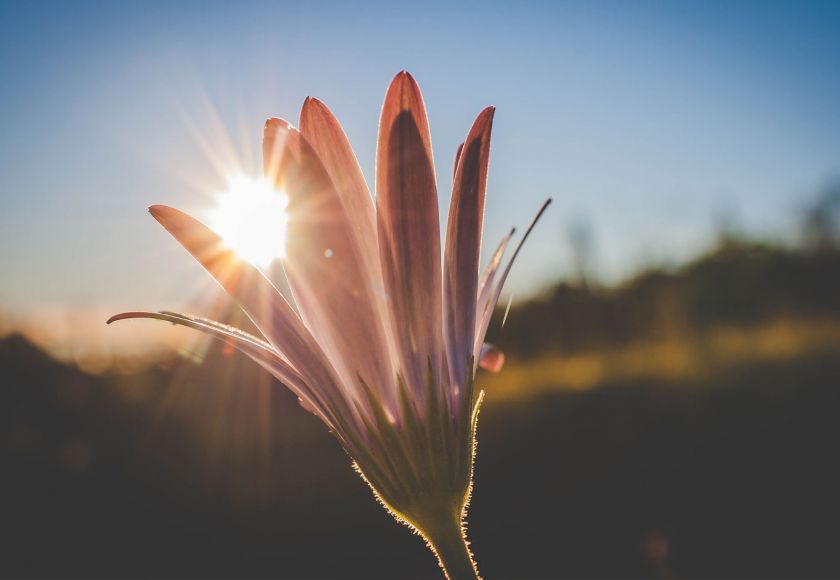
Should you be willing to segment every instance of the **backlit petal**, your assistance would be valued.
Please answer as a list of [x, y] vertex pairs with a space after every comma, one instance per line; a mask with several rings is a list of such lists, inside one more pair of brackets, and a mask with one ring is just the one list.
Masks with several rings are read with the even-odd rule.
[[[288, 363], [278, 356], [268, 343], [243, 331], [218, 322], [198, 317], [168, 312], [141, 312], [122, 313], [111, 317], [107, 322], [109, 324], [119, 320], [144, 318], [155, 319], [181, 325], [198, 330], [233, 346], [257, 363], [283, 383], [299, 397], [307, 402], [325, 420], [331, 414], [319, 403], [317, 393], [312, 392], [299, 373]], [[327, 425], [334, 427], [332, 421], [327, 420]]]
[[479, 114], [468, 135], [456, 169], [447, 229], [444, 271], [444, 300], [445, 328], [452, 384], [459, 385], [466, 382], [470, 358], [473, 354], [479, 261], [492, 124], [494, 108], [489, 106]]
[[380, 252], [384, 282], [403, 373], [418, 397], [422, 396], [430, 360], [434, 380], [439, 381], [442, 369], [440, 231], [433, 159], [428, 122], [422, 97], [416, 82], [408, 73], [402, 72], [395, 77], [388, 89], [381, 112], [376, 163], [376, 196]]
[[543, 203], [525, 232], [498, 281], [492, 288], [489, 300], [486, 307], [479, 320], [479, 330], [477, 335], [482, 341], [487, 332], [492, 315], [498, 301], [505, 282], [515, 261], [515, 260], [528, 237], [538, 221], [552, 201], [550, 198]]
[[170, 207], [157, 205], [149, 208], [150, 213], [188, 250], [239, 304], [260, 331], [277, 350], [283, 353], [309, 384], [317, 386], [336, 408], [348, 411], [348, 406], [337, 381], [332, 367], [319, 346], [283, 297], [265, 276], [259, 270], [227, 248], [219, 236], [202, 223], [189, 215]]
[[394, 374], [384, 336], [384, 326], [371, 279], [366, 274], [364, 256], [366, 251], [357, 236], [351, 216], [318, 156], [303, 136], [286, 122], [279, 119], [270, 119], [266, 124], [264, 139], [264, 154], [268, 176], [279, 190], [285, 191], [289, 198], [285, 269], [296, 303], [307, 326], [338, 369], [349, 392], [362, 402], [359, 378], [364, 380], [395, 408]]
[[474, 355], [478, 358], [484, 337], [482, 330], [484, 315], [489, 309], [492, 316], [492, 311], [495, 306], [490, 304], [494, 287], [493, 283], [497, 272], [505, 251], [515, 231], [513, 227], [508, 234], [503, 238], [483, 271], [479, 280], [478, 289], [478, 295], [475, 320], [476, 324], [476, 329]]
[[324, 103], [311, 97], [305, 100], [300, 117], [300, 131], [320, 159], [343, 203], [359, 244], [362, 246], [365, 260], [371, 263], [366, 265], [371, 271], [367, 274], [381, 284], [374, 204], [357, 159], [347, 138], [338, 121]]

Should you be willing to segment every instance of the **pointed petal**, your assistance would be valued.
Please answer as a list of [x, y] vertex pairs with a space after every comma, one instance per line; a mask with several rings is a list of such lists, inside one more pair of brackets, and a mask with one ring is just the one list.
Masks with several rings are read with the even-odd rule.
[[331, 414], [318, 400], [317, 393], [313, 393], [298, 372], [278, 355], [268, 343], [239, 329], [214, 321], [198, 317], [168, 312], [125, 312], [111, 317], [106, 324], [121, 320], [146, 318], [159, 320], [185, 326], [205, 333], [214, 338], [229, 343], [257, 363], [283, 383], [299, 397], [307, 402], [326, 421], [329, 427], [334, 427], [333, 422], [326, 419]]
[[300, 117], [300, 132], [320, 159], [343, 203], [359, 244], [362, 248], [364, 260], [371, 262], [365, 265], [372, 271], [368, 274], [381, 281], [376, 228], [375, 210], [372, 199], [359, 164], [347, 137], [338, 121], [323, 102], [310, 97], [305, 100]]
[[513, 227], [508, 234], [503, 238], [486, 266], [479, 280], [478, 289], [478, 295], [476, 313], [476, 331], [474, 352], [477, 355], [484, 337], [481, 333], [481, 325], [484, 313], [490, 308], [489, 302], [491, 301], [494, 280], [505, 251], [510, 241], [516, 230]]
[[505, 355], [499, 348], [492, 344], [485, 342], [480, 351], [479, 364], [480, 367], [491, 372], [496, 373], [500, 372], [505, 362]]
[[164, 311], [159, 312], [139, 311], [130, 311], [111, 316], [106, 322], [107, 325], [117, 321], [132, 319], [154, 319], [182, 325], [203, 330], [205, 326], [210, 328], [213, 334], [217, 334], [224, 338], [231, 338], [250, 345], [253, 349], [264, 351], [267, 356], [279, 356], [269, 343], [251, 334], [234, 327], [212, 320], [190, 315]]
[[[249, 263], [237, 257], [234, 252], [226, 247], [220, 237], [201, 222], [185, 213], [167, 206], [157, 205], [149, 208], [150, 213], [188, 250], [239, 304], [261, 332], [278, 351], [282, 352], [307, 381], [323, 391], [340, 412], [347, 412], [349, 408], [330, 364], [319, 346], [283, 297], [262, 273]], [[347, 417], [353, 416], [351, 411]]]
[[516, 248], [500, 278], [491, 291], [490, 298], [487, 305], [478, 322], [479, 326], [479, 330], [477, 336], [481, 342], [486, 335], [493, 312], [498, 301], [503, 287], [517, 256], [531, 232], [547, 208], [553, 200], [549, 199], [545, 200], [536, 214]]
[[366, 271], [365, 248], [357, 237], [352, 217], [316, 153], [303, 136], [286, 122], [279, 119], [270, 119], [266, 124], [264, 139], [264, 153], [269, 174], [278, 189], [285, 190], [289, 198], [289, 215], [285, 267], [291, 289], [305, 323], [339, 371], [347, 388], [354, 391], [358, 400], [365, 401], [359, 389], [359, 377], [378, 390], [385, 400], [392, 403], [391, 410], [396, 406], [392, 360], [386, 345], [384, 328], [375, 289]]
[[420, 396], [424, 389], [428, 356], [437, 381], [442, 369], [440, 230], [434, 168], [428, 122], [421, 93], [414, 79], [404, 71], [395, 77], [388, 89], [381, 113], [377, 150], [376, 173], [376, 196], [381, 266], [402, 370], [414, 393]]
[[444, 310], [446, 326], [444, 335], [447, 341], [451, 378], [454, 385], [465, 384], [468, 372], [472, 370], [467, 368], [473, 353], [480, 250], [492, 124], [495, 109], [489, 106], [479, 114], [468, 135], [456, 170], [447, 228], [444, 276]]

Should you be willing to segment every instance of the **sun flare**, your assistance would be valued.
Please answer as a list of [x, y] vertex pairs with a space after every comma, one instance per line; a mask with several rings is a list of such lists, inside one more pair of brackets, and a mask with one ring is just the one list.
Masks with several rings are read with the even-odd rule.
[[285, 242], [288, 217], [285, 211], [289, 201], [286, 195], [275, 190], [271, 183], [263, 179], [257, 179], [242, 175], [235, 175], [228, 180], [228, 190], [218, 195], [218, 204], [211, 214], [210, 219], [211, 226], [223, 239], [226, 245], [242, 257], [255, 265], [263, 267], [268, 266], [274, 259], [282, 259], [285, 254]]

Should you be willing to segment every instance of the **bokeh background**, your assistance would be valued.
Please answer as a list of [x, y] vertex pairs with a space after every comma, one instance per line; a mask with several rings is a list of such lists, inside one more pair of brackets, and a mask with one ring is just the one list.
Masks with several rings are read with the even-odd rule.
[[597, 2], [355, 3], [43, 2], [0, 2], [0, 531], [0, 575], [7, 577], [261, 577], [437, 578], [436, 564], [421, 542], [382, 511], [329, 434], [279, 385], [227, 347], [159, 323], [144, 321], [105, 327], [108, 315], [128, 309], [174, 309], [246, 324], [197, 264], [146, 215], [145, 207], [158, 201], [206, 216], [231, 173], [260, 174], [259, 137], [266, 116], [295, 119], [305, 95], [326, 101], [342, 121], [368, 178], [373, 175], [378, 112], [392, 74], [407, 68], [421, 83], [430, 115], [442, 206], [448, 203], [452, 157], [476, 113], [487, 104], [497, 105], [484, 239], [489, 248], [513, 225], [524, 226], [546, 195], [556, 200], [518, 261], [490, 336], [509, 356], [503, 373], [478, 377], [487, 394], [479, 429], [479, 456], [470, 522], [472, 545], [486, 577], [838, 577], [840, 347], [840, 9], [836, 2]]

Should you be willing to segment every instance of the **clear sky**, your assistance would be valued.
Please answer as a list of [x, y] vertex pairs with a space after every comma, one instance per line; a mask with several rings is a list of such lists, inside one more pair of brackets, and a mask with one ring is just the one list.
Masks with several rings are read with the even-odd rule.
[[727, 213], [746, 231], [778, 236], [788, 230], [806, 201], [840, 169], [840, 3], [836, 2], [316, 2], [116, 2], [3, 2], [0, 23], [0, 312], [22, 313], [60, 309], [178, 308], [193, 298], [205, 275], [146, 213], [147, 205], [163, 202], [202, 215], [234, 169], [258, 174], [261, 128], [268, 115], [296, 120], [302, 100], [309, 94], [324, 100], [342, 121], [368, 178], [372, 177], [378, 114], [386, 87], [395, 72], [406, 68], [419, 80], [429, 111], [443, 205], [448, 202], [452, 157], [476, 113], [488, 103], [496, 106], [485, 240], [492, 245], [510, 225], [524, 225], [546, 195], [556, 201], [513, 274], [512, 290], [520, 297], [571, 271], [567, 232], [574, 223], [588, 222], [594, 237], [597, 263], [603, 276], [617, 278], [649, 260], [679, 260], [703, 248], [715, 233], [717, 217]]

